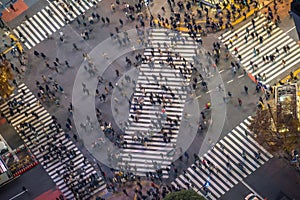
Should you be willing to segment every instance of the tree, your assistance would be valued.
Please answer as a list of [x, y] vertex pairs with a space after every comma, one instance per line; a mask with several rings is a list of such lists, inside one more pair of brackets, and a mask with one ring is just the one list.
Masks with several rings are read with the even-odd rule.
[[4, 62], [0, 64], [0, 97], [5, 98], [6, 98], [13, 92], [14, 88], [10, 83], [10, 82], [13, 78], [13, 74], [11, 72], [9, 68], [9, 63], [8, 61], [4, 61]]
[[293, 115], [295, 107], [293, 102], [286, 99], [284, 100], [286, 101], [271, 105], [270, 106], [271, 102], [268, 102], [268, 106], [264, 109], [258, 109], [255, 116], [254, 116], [249, 128], [254, 135], [258, 141], [260, 143], [271, 152], [276, 152], [289, 151], [295, 148], [299, 145], [299, 140], [300, 136], [299, 133], [300, 123], [298, 119]]
[[192, 190], [180, 190], [182, 191], [174, 192], [173, 192], [167, 195], [164, 199], [165, 200], [205, 200], [205, 198], [204, 197], [200, 195], [196, 192]]

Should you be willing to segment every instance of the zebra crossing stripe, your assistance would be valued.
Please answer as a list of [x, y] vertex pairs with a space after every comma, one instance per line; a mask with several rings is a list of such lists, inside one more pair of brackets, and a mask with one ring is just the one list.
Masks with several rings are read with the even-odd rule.
[[52, 24], [52, 26], [53, 24], [56, 29], [60, 29], [60, 26], [52, 19], [53, 18], [49, 16], [47, 12], [43, 9], [41, 10], [41, 14], [43, 14], [45, 18], [46, 16], [47, 18]]
[[[235, 155], [239, 155], [240, 153], [240, 156], [238, 156], [239, 160], [239, 162], [243, 162], [246, 167], [250, 169], [248, 173], [249, 174], [251, 174], [253, 170], [254, 171], [257, 169], [253, 167], [250, 163], [246, 162], [245, 163], [241, 155], [244, 149], [240, 148], [241, 146], [236, 145], [239, 144], [241, 145], [242, 144], [238, 141], [236, 139], [230, 132], [227, 136], [227, 137], [224, 138], [227, 142], [228, 143], [233, 147], [233, 151], [235, 152]], [[247, 148], [245, 151], [250, 154], [249, 150]], [[236, 142], [237, 144], [233, 143]]]
[[277, 69], [279, 68], [283, 69], [279, 71], [274, 74], [268, 78], [267, 79], [267, 80], [263, 82], [266, 83], [267, 83], [271, 81], [272, 80], [273, 80], [284, 72], [285, 72], [289, 69], [293, 67], [300, 62], [298, 56], [300, 53], [300, 51], [298, 47], [297, 50], [295, 50], [286, 57], [283, 58], [286, 60], [286, 65], [281, 67], [280, 65], [280, 68], [277, 64], [276, 66], [278, 66]]
[[[248, 63], [249, 63], [250, 60], [254, 58], [260, 57], [261, 53], [268, 54], [266, 53], [271, 53], [273, 50], [275, 53], [275, 48], [270, 48], [274, 46], [274, 43], [272, 42], [277, 42], [277, 40], [281, 40], [285, 37], [282, 33], [282, 31], [279, 31], [273, 35], [272, 36], [267, 38], [264, 42], [267, 44], [265, 45], [263, 45], [258, 42], [260, 41], [252, 42], [252, 44], [244, 48], [243, 45], [239, 46], [237, 46], [237, 48], [241, 47], [241, 51], [238, 52], [242, 55], [243, 55], [241, 63], [243, 64]], [[256, 49], [259, 49], [260, 53], [254, 57], [252, 56], [254, 55], [253, 50], [254, 47], [256, 47]], [[258, 61], [257, 59], [256, 61]]]
[[[44, 12], [46, 16], [53, 17], [58, 24], [59, 22], [58, 28], [57, 26], [58, 29], [63, 26], [64, 26], [64, 24], [62, 20], [60, 20], [64, 18], [61, 18], [61, 19], [55, 14], [51, 14], [51, 16], [49, 16], [49, 12], [48, 14], [44, 9], [43, 12]], [[53, 13], [53, 12], [49, 6], [46, 6], [45, 8], [46, 10], [50, 10], [51, 13]], [[51, 5], [53, 4], [48, 4]]]
[[38, 17], [38, 14], [31, 17], [40, 24], [49, 35], [53, 34], [52, 33], [44, 24]]
[[[56, 173], [57, 170], [65, 171], [63, 163], [71, 161], [74, 163], [73, 169], [83, 169], [85, 174], [82, 179], [89, 179], [92, 174], [97, 174], [93, 166], [89, 162], [87, 165], [83, 165], [84, 156], [82, 154], [72, 141], [68, 139], [62, 131], [58, 132], [49, 126], [54, 123], [51, 116], [42, 105], [37, 103], [38, 101], [32, 93], [26, 86], [25, 84], [20, 84], [17, 89], [17, 93], [12, 94], [10, 98], [4, 103], [0, 105], [1, 114], [2, 112], [10, 122], [10, 124], [14, 127], [31, 151], [42, 165], [42, 166], [52, 179], [60, 190], [61, 190], [66, 198], [70, 199], [74, 199], [74, 195], [69, 187], [65, 182], [62, 176]], [[39, 147], [47, 145], [49, 142], [54, 145], [64, 145], [67, 151], [71, 150], [75, 152], [75, 156], [71, 157], [65, 157], [60, 160], [57, 158], [52, 158], [49, 160], [44, 160], [43, 156], [49, 154], [45, 151], [41, 152]], [[105, 184], [101, 177], [98, 178], [99, 183], [99, 187], [82, 198], [88, 198], [98, 192], [105, 189]], [[30, 123], [35, 129], [35, 133], [28, 127], [22, 128], [24, 135], [20, 135], [21, 125], [24, 122]], [[12, 116], [9, 110], [9, 101], [14, 101], [18, 104], [12, 108], [14, 113]], [[70, 183], [74, 186], [79, 184], [76, 178]], [[49, 140], [45, 135], [56, 135], [56, 141], [52, 137]], [[35, 113], [39, 116], [37, 118], [31, 113]], [[21, 102], [25, 105], [23, 106], [19, 103]], [[17, 107], [19, 110], [17, 113]], [[24, 115], [26, 111], [27, 115]]]
[[[17, 36], [18, 37], [20, 37], [20, 35], [17, 28], [12, 30], [13, 34]], [[26, 47], [26, 48], [30, 49], [30, 46], [27, 41], [23, 41], [23, 43]]]
[[[195, 170], [199, 176], [202, 174], [202, 177], [205, 178], [204, 181], [209, 181], [211, 186], [215, 188], [218, 192], [220, 195], [220, 196], [224, 194], [225, 192], [229, 190], [229, 188], [216, 176], [210, 176], [209, 174], [205, 176], [203, 174], [204, 169], [202, 168], [196, 168], [196, 170]], [[192, 172], [194, 171], [190, 168], [187, 169], [191, 172]]]
[[[238, 55], [233, 52], [236, 47], [238, 49], [238, 53], [242, 58], [241, 63], [244, 68], [254, 76], [259, 76], [264, 75], [266, 78], [260, 81], [264, 84], [268, 84], [294, 66], [300, 62], [296, 55], [300, 54], [300, 49], [296, 42], [292, 39], [278, 27], [274, 25], [274, 22], [268, 23], [266, 17], [262, 16], [254, 19], [255, 23], [255, 29], [258, 34], [263, 37], [263, 42], [261, 45], [257, 37], [253, 39], [249, 38], [247, 43], [246, 44], [244, 37], [247, 34], [249, 36], [246, 32], [246, 28], [248, 26], [249, 32], [253, 33], [254, 29], [251, 21], [247, 23], [239, 29], [225, 33], [221, 36], [219, 38], [222, 42], [229, 45], [229, 52], [230, 50], [236, 59]], [[273, 62], [264, 63], [261, 56], [270, 55], [275, 53], [275, 61]], [[275, 48], [279, 49], [279, 51], [282, 52], [282, 48], [287, 45], [290, 45], [290, 50], [287, 54], [283, 53], [279, 53], [278, 56]], [[264, 26], [267, 25], [272, 26], [272, 30], [270, 35], [266, 32]], [[259, 50], [259, 54], [254, 55], [254, 47]], [[255, 66], [256, 64], [259, 68], [255, 69], [250, 64], [251, 60]], [[282, 60], [285, 60], [285, 65], [282, 64]], [[232, 46], [230, 43], [231, 40]]]
[[79, 15], [83, 12], [84, 12], [83, 8], [82, 7], [78, 5], [78, 10], [76, 7], [73, 3], [73, 2], [70, 3], [72, 6], [73, 11], [71, 11], [73, 16], [78, 16]]
[[190, 173], [193, 172], [192, 174], [196, 176], [194, 177], [198, 177], [197, 180], [202, 178], [203, 183], [204, 182], [203, 186], [206, 182], [208, 182], [210, 183], [210, 187], [213, 188], [212, 193], [218, 198], [225, 193], [225, 192], [221, 186], [215, 183], [216, 182], [215, 177], [204, 174], [206, 171], [202, 169], [201, 171], [200, 168], [196, 168], [196, 170], [194, 171], [190, 168], [188, 168], [188, 170]]
[[[235, 142], [237, 147], [244, 147], [244, 146], [248, 148], [239, 148], [240, 152], [239, 151], [240, 155], [243, 151], [244, 150], [247, 154], [246, 153], [247, 157], [247, 160], [251, 162], [248, 164], [253, 164], [252, 167], [254, 164], [255, 168], [252, 168], [252, 172], [253, 171], [257, 168], [259, 167], [259, 165], [255, 163], [258, 162], [259, 164], [263, 164], [265, 163], [261, 160], [259, 160], [255, 161], [254, 158], [253, 153], [250, 149], [253, 149], [253, 145], [252, 148], [251, 148], [250, 143], [246, 144], [246, 140], [245, 142], [244, 140], [245, 143], [243, 144], [243, 140], [239, 140], [239, 139], [233, 136], [235, 135], [231, 133], [227, 135], [229, 136], [231, 140], [232, 139], [231, 141]], [[234, 130], [231, 131], [234, 133]]]
[[40, 41], [36, 38], [34, 34], [31, 34], [31, 31], [28, 25], [26, 24], [22, 24], [23, 29], [24, 33], [25, 31], [26, 33], [30, 38], [31, 36], [31, 40], [32, 38], [34, 42], [39, 43]]
[[[235, 137], [236, 136], [245, 144], [243, 145], [247, 145], [252, 149], [260, 149], [264, 151], [266, 152], [263, 152], [266, 153], [269, 157], [273, 156], [271, 154], [267, 153], [264, 148], [257, 143], [251, 136], [247, 136], [247, 138], [246, 138], [242, 136], [234, 130], [231, 132], [235, 133]], [[261, 156], [263, 159], [267, 161], [269, 159], [263, 154]], [[253, 153], [258, 153], [256, 152], [255, 152]]]
[[49, 5], [51, 8], [52, 13], [53, 11], [53, 16], [55, 16], [61, 20], [56, 20], [59, 21], [60, 21], [61, 26], [64, 26], [65, 25], [64, 21], [65, 23], [65, 18], [53, 3], [50, 3]]
[[222, 177], [222, 181], [223, 180], [231, 187], [235, 186], [232, 184], [238, 184], [238, 181], [242, 180], [238, 177], [237, 179], [232, 173], [228, 173], [227, 170], [222, 167], [218, 167], [221, 166], [223, 161], [222, 161], [218, 159], [215, 161], [214, 157], [210, 156], [211, 151], [210, 153], [205, 153], [203, 157], [207, 160], [208, 160], [216, 166], [217, 166], [220, 171], [220, 173], [218, 173], [218, 176]]
[[[253, 29], [252, 24], [252, 22], [250, 21], [246, 23], [246, 24], [239, 28], [233, 31], [229, 31], [224, 33], [223, 35], [219, 37], [220, 41], [221, 39], [224, 40], [228, 40], [232, 37], [233, 37], [235, 33], [245, 34], [246, 33], [246, 29], [247, 27], [251, 27], [252, 28], [251, 30]], [[266, 19], [264, 15], [260, 15], [259, 17], [255, 18], [254, 19], [256, 27], [259, 26], [260, 26], [261, 22], [264, 22]], [[250, 28], [249, 29], [250, 31]]]
[[[166, 91], [156, 84], [163, 84], [174, 92], [175, 97], [172, 101], [166, 105], [166, 110], [169, 118], [173, 119], [180, 115], [180, 121], [187, 92], [177, 88], [182, 88], [182, 83], [189, 81], [189, 78], [185, 81], [182, 76], [178, 76], [175, 74], [180, 72], [179, 67], [183, 61], [178, 59], [174, 59], [174, 63], [177, 69], [172, 69], [165, 64], [161, 66], [159, 62], [167, 60], [166, 51], [172, 51], [177, 52], [188, 61], [192, 59], [192, 54], [196, 52], [191, 48], [196, 48], [193, 45], [180, 49], [175, 45], [171, 48], [161, 48], [162, 54], [155, 49], [154, 54], [154, 66], [152, 67], [145, 63], [141, 65], [137, 85], [143, 86], [143, 91], [137, 87], [134, 93], [134, 98], [144, 97], [144, 101], [143, 110], [141, 110], [138, 122], [135, 122], [131, 119], [128, 120], [132, 123], [126, 129], [124, 138], [127, 142], [127, 147], [122, 150], [120, 156], [122, 160], [119, 165], [123, 166], [127, 164], [130, 166], [136, 166], [136, 170], [138, 174], [145, 175], [145, 172], [155, 171], [155, 165], [151, 162], [156, 162], [161, 167], [165, 167], [171, 163], [172, 157], [168, 157], [168, 152], [174, 149], [179, 128], [177, 127], [173, 127], [171, 136], [172, 138], [170, 143], [164, 143], [162, 136], [156, 133], [160, 130], [154, 127], [159, 123], [156, 119], [157, 115], [161, 111], [152, 105], [149, 98], [144, 96], [144, 92], [151, 92], [157, 94], [165, 93]], [[149, 131], [149, 125], [150, 125], [155, 134], [151, 135], [146, 147], [137, 142], [132, 141], [132, 136], [136, 135], [136, 131]], [[160, 41], [162, 38], [168, 44], [170, 44], [169, 38], [164, 34], [161, 36], [156, 32], [163, 33], [165, 29], [156, 31], [155, 29], [150, 35], [149, 39], [154, 44], [152, 48], [156, 48], [156, 43], [153, 41]], [[151, 51], [149, 47], [145, 51], [144, 56], [151, 56]], [[131, 104], [130, 113], [134, 113], [134, 105]], [[164, 177], [168, 177], [168, 175], [164, 169], [163, 171]], [[165, 98], [171, 98], [171, 94], [166, 94]], [[189, 73], [185, 76], [190, 77]], [[182, 98], [178, 98], [180, 94]]]
[[[254, 140], [250, 134], [246, 135], [244, 133], [245, 127], [250, 124], [253, 118], [249, 117], [237, 126], [222, 139], [211, 149], [199, 159], [205, 159], [208, 163], [208, 161], [218, 168], [218, 172], [217, 172], [202, 165], [198, 166], [194, 164], [185, 171], [187, 172], [177, 177], [172, 183], [173, 186], [178, 187], [188, 188], [187, 185], [197, 192], [202, 194], [203, 187], [207, 187], [210, 193], [207, 197], [209, 199], [218, 199], [233, 187], [269, 160], [273, 156]], [[254, 157], [257, 151], [261, 152], [259, 160]], [[231, 171], [228, 172], [227, 166], [228, 162], [230, 165]], [[246, 158], [242, 158], [242, 152], [245, 151]], [[243, 169], [239, 167], [240, 163], [243, 163]]]
[[[34, 30], [33, 26], [27, 21], [24, 22], [26, 26], [30, 29], [30, 32], [33, 32]], [[38, 43], [40, 39], [41, 42], [44, 38], [39, 34], [37, 34], [35, 35], [37, 36], [39, 40], [37, 40]], [[34, 37], [32, 34], [31, 37], [35, 40], [36, 37]]]
[[[20, 36], [19, 32], [22, 34], [26, 48], [30, 49], [39, 43], [43, 41], [46, 37], [46, 35], [50, 35], [58, 30], [66, 24], [65, 20], [66, 18], [70, 21], [74, 20], [78, 16], [84, 13], [85, 11], [94, 6], [94, 2], [96, 3], [102, 0], [97, 1], [93, 1], [93, 3], [88, 1], [81, 1], [81, 3], [76, 3], [78, 2], [71, 0], [73, 1], [64, 1], [56, 2], [58, 1], [51, 2], [44, 8], [38, 12], [33, 16], [20, 25], [12, 31], [15, 35]], [[68, 5], [72, 6], [73, 11], [69, 10], [66, 13], [63, 7]], [[52, 14], [47, 13], [49, 9]]]
[[[48, 25], [48, 27], [52, 30], [50, 31], [54, 32], [57, 30], [52, 26], [54, 25], [50, 25], [52, 24], [48, 21], [46, 19], [40, 11], [39, 13], [38, 11], [37, 16], [39, 16], [40, 20], [44, 22], [43, 23]], [[50, 20], [50, 17], [49, 18]]]
[[[64, 19], [68, 18], [69, 20], [69, 15], [68, 15], [60, 4], [61, 3], [59, 3], [55, 1], [53, 3], [60, 13], [62, 13], [64, 17], [63, 19]], [[65, 5], [64, 2], [63, 5]]]
[[[88, 7], [87, 6], [92, 7], [93, 5], [93, 3], [91, 3], [96, 1], [94, 0], [89, 1], [91, 0], [82, 0], [87, 4], [86, 8], [87, 10]], [[84, 3], [84, 5], [85, 5], [85, 4]]]
[[[240, 170], [237, 165], [238, 165], [239, 161], [233, 156], [231, 154], [230, 160], [234, 161], [229, 163], [231, 163], [231, 168], [235, 170], [237, 174], [238, 172], [242, 177], [246, 178], [247, 177], [247, 173], [244, 173], [246, 172]], [[233, 149], [226, 143], [225, 144], [224, 140], [220, 140], [220, 142], [219, 140], [220, 144], [224, 145], [226, 149], [226, 152], [235, 153]]]
[[43, 41], [46, 36], [46, 34], [40, 26], [41, 25], [38, 25], [32, 17], [29, 19], [30, 24], [31, 22], [37, 30], [38, 32], [42, 34], [43, 38], [43, 40], [42, 38]]
[[35, 45], [37, 44], [33, 42], [30, 38], [23, 30], [21, 27], [22, 26], [23, 27], [24, 26], [22, 23], [22, 25], [17, 27], [18, 31], [24, 36], [26, 37], [27, 41], [31, 44]]

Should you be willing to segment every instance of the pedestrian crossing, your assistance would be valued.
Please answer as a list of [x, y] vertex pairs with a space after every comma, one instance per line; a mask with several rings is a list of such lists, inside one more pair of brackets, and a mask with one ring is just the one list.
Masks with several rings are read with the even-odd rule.
[[171, 162], [176, 149], [176, 143], [181, 121], [184, 117], [183, 112], [187, 94], [190, 89], [189, 83], [191, 78], [192, 69], [189, 63], [194, 55], [197, 44], [186, 34], [175, 32], [165, 29], [152, 29], [148, 37], [150, 42], [149, 47], [145, 48], [144, 55], [148, 61], [141, 64], [136, 86], [131, 103], [128, 124], [125, 131], [124, 138], [126, 145], [121, 151], [118, 166], [121, 170], [130, 171], [141, 176], [145, 176], [148, 172], [155, 173], [160, 169], [163, 169], [161, 176], [166, 178], [169, 174], [164, 170]]
[[96, 172], [93, 165], [88, 161], [86, 159], [75, 144], [70, 140], [70, 136], [63, 131], [57, 123], [55, 118], [48, 113], [46, 109], [42, 106], [40, 102], [27, 87], [26, 85], [22, 83], [18, 87], [16, 92], [0, 106], [1, 113], [16, 130], [29, 148], [66, 198], [67, 199], [88, 199], [95, 194], [105, 189], [106, 187], [104, 180]]
[[60, 0], [58, 1], [51, 1], [47, 6], [30, 18], [26, 18], [24, 22], [13, 30], [13, 34], [19, 37], [25, 46], [26, 48], [30, 49], [38, 44], [47, 38], [58, 30], [66, 24], [72, 21], [78, 16], [83, 14], [89, 9], [102, 0]]
[[222, 139], [212, 148], [193, 164], [181, 175], [172, 182], [172, 185], [176, 188], [192, 189], [209, 199], [218, 199], [238, 183], [256, 170], [273, 157], [270, 153], [265, 150], [262, 146], [255, 141], [251, 132], [248, 127], [253, 119], [251, 116], [250, 116], [237, 126]]
[[[254, 23], [250, 21], [241, 27], [224, 33], [219, 38], [228, 48], [231, 54], [238, 60], [238, 55], [241, 56], [240, 64], [244, 67], [244, 69], [259, 81], [265, 85], [269, 84], [279, 76], [285, 73], [300, 62], [298, 58], [300, 51], [299, 45], [295, 41], [272, 22], [268, 22], [265, 16], [262, 15], [253, 19]], [[274, 56], [274, 61], [270, 61], [270, 56]], [[260, 37], [262, 37], [262, 44], [260, 41]]]

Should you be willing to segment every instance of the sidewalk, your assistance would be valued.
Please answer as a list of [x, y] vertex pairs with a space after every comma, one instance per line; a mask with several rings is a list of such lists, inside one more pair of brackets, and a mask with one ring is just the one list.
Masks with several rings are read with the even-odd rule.
[[[141, 188], [137, 185], [137, 181], [133, 182], [127, 183], [123, 186], [125, 187], [120, 187], [120, 188], [117, 192], [113, 193], [109, 193], [105, 198], [107, 200], [136, 200], [138, 195], [135, 192], [135, 190], [139, 190]], [[148, 180], [146, 180], [140, 182], [143, 188], [140, 190], [144, 195], [148, 193], [146, 192], [152, 189], [153, 189], [152, 184], [152, 182]], [[125, 189], [127, 190], [128, 196], [125, 195], [122, 190]], [[97, 198], [97, 194], [93, 199], [93, 200]], [[155, 187], [159, 187], [160, 186], [155, 184]]]
[[27, 4], [22, 0], [17, 0], [16, 3], [12, 3], [13, 7], [15, 10], [14, 10], [11, 8], [10, 7], [11, 4], [8, 4], [4, 10], [2, 12], [2, 18], [5, 22], [9, 22], [11, 21], [21, 14], [29, 8]]
[[[165, 19], [170, 19], [171, 15], [173, 18], [174, 16], [169, 8], [169, 6], [167, 2], [162, 3], [158, 0], [154, 0], [154, 4], [150, 5], [151, 12], [154, 17], [155, 21], [156, 24], [160, 23], [161, 25], [166, 24], [161, 20], [157, 19], [157, 16], [160, 15]], [[252, 5], [250, 5], [250, 9], [249, 13], [247, 7], [242, 8], [240, 12], [239, 13], [235, 15], [236, 20], [231, 20], [230, 25], [234, 26], [240, 23], [245, 20], [245, 17], [243, 15], [244, 12], [246, 15], [246, 20], [247, 19], [263, 8], [273, 2], [270, 0], [266, 0], [268, 1], [261, 1], [258, 6], [258, 8], [256, 8]], [[209, 7], [210, 6], [203, 6], [204, 8], [208, 8], [208, 14], [210, 21], [217, 23], [220, 23], [220, 19], [225, 17], [224, 9], [223, 11], [218, 13], [217, 9]], [[202, 27], [205, 27], [206, 22], [205, 15], [206, 14], [202, 14], [202, 17], [199, 17], [197, 10], [201, 10], [203, 12], [201, 13], [205, 13], [205, 11], [201, 9], [199, 5], [193, 5], [191, 9], [191, 11], [192, 15], [196, 18], [195, 22], [197, 23], [195, 24], [201, 24]], [[180, 31], [188, 32], [188, 29], [183, 21], [181, 21], [177, 29]], [[175, 6], [174, 13], [179, 13], [183, 16], [183, 12], [178, 9], [178, 6]], [[232, 12], [232, 7], [228, 4], [226, 8], [228, 11]], [[225, 19], [221, 28], [222, 29], [226, 29]], [[239, 9], [242, 7], [238, 4], [234, 4], [237, 9]], [[167, 28], [171, 28], [171, 26], [169, 25], [163, 25]], [[166, 11], [167, 12], [162, 12], [162, 7], [164, 7]], [[206, 32], [208, 32], [206, 27]]]

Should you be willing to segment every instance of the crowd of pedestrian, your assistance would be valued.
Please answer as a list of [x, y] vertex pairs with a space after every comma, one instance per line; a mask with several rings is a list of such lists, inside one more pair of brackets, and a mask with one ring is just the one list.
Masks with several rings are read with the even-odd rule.
[[[217, 11], [214, 16], [210, 15], [210, 8], [196, 1], [187, 1], [187, 2], [168, 0], [168, 7], [161, 7], [162, 13], [157, 15], [157, 20], [145, 13], [140, 12], [144, 6], [144, 2], [140, 0], [134, 5], [116, 0], [111, 6], [111, 13], [122, 12], [126, 18], [115, 19], [109, 16], [101, 16], [96, 12], [82, 15], [76, 19], [77, 27], [82, 29], [81, 36], [83, 40], [90, 40], [93, 35], [96, 26], [110, 27], [110, 38], [121, 47], [131, 45], [131, 42], [126, 31], [122, 30], [127, 23], [135, 22], [138, 35], [137, 41], [146, 47], [154, 46], [148, 38], [149, 32], [145, 27], [148, 20], [151, 27], [170, 27], [174, 30], [181, 26], [188, 28], [188, 33], [200, 47], [203, 41], [197, 38], [198, 34], [204, 34], [210, 31], [216, 31], [224, 27], [231, 29], [233, 21], [242, 16], [246, 17], [246, 12], [250, 11], [251, 6], [258, 7], [258, 2], [237, 1], [234, 5], [224, 0], [222, 4], [214, 5]], [[64, 181], [70, 187], [72, 192], [79, 198], [97, 187], [97, 175], [92, 175], [87, 178], [83, 176], [84, 169], [74, 170], [74, 163], [67, 160], [77, 155], [74, 151], [66, 149], [62, 141], [55, 145], [50, 142], [58, 139], [55, 135], [60, 134], [62, 127], [53, 116], [54, 123], [48, 129], [56, 129], [54, 133], [48, 136], [49, 142], [45, 145], [38, 148], [44, 153], [43, 157], [45, 166], [54, 159], [58, 159], [62, 163], [64, 170], [57, 170], [57, 174], [64, 177]], [[179, 125], [180, 117], [171, 118], [165, 113], [166, 106], [181, 98], [179, 92], [161, 84], [159, 80], [168, 78], [153, 75], [154, 83], [162, 89], [163, 93], [146, 92], [142, 85], [137, 84], [138, 89], [145, 95], [141, 98], [129, 99], [130, 106], [134, 111], [130, 118], [125, 124], [125, 129], [130, 126], [130, 123], [139, 121], [139, 113], [143, 111], [145, 98], [153, 105], [161, 106], [161, 112], [157, 112], [157, 120], [151, 122], [151, 128], [156, 129], [164, 127], [160, 132], [162, 141], [166, 143], [172, 142], [173, 134], [173, 127]], [[124, 169], [114, 173], [113, 178], [108, 178], [104, 171], [100, 170], [102, 176], [106, 181], [108, 190], [116, 191], [116, 187], [123, 187], [123, 194], [129, 196], [124, 184], [129, 181], [135, 181], [137, 185], [135, 192], [137, 199], [142, 199], [146, 196], [155, 198], [159, 196], [163, 197], [170, 192], [182, 189], [174, 186], [164, 184], [162, 180], [162, 171], [158, 168], [156, 172], [148, 172], [146, 178], [152, 182], [151, 187], [144, 195], [140, 177], [128, 172], [132, 169]], [[171, 51], [172, 46], [165, 44], [157, 44], [158, 48], [152, 48], [149, 56], [135, 54], [135, 60], [126, 57], [126, 67], [137, 67], [142, 63], [146, 63], [152, 68], [154, 64], [154, 57], [158, 54], [163, 57], [167, 57], [165, 61], [159, 64], [178, 70], [178, 75], [185, 81], [190, 74], [197, 72], [194, 65], [188, 62], [178, 54]], [[62, 86], [50, 76], [42, 75], [42, 81], [35, 81], [38, 89], [37, 95], [42, 102], [53, 102], [60, 106], [59, 94], [65, 94]], [[111, 135], [116, 146], [126, 148], [126, 143], [123, 133], [115, 132], [115, 128], [103, 118], [102, 111], [97, 107], [97, 114], [102, 131], [107, 135]], [[59, 74], [65, 69], [72, 68], [68, 60], [61, 61], [60, 57], [52, 60], [42, 52], [36, 50], [32, 53], [43, 61], [48, 69]], [[111, 96], [111, 90], [117, 87], [122, 90], [121, 86], [116, 86], [115, 82], [98, 77], [101, 87], [96, 89], [96, 96], [103, 104]], [[208, 52], [211, 67], [218, 65], [220, 59], [220, 43], [214, 41], [212, 53]], [[88, 53], [82, 52], [86, 72], [95, 77], [97, 71], [96, 66], [89, 57]], [[146, 146], [151, 137], [148, 133], [137, 131], [132, 137], [132, 141]], [[208, 161], [202, 160], [194, 154], [195, 166], [203, 166], [218, 175], [219, 169]], [[193, 82], [190, 86], [183, 86], [183, 90], [190, 91], [197, 89], [199, 80], [203, 87], [207, 88], [207, 84], [199, 72], [199, 77], [194, 77]], [[245, 39], [247, 43], [248, 37], [253, 35], [252, 39], [258, 39], [262, 44], [264, 39], [255, 32], [255, 22], [253, 22], [252, 27]], [[72, 6], [61, 3], [62, 8], [69, 14], [65, 21], [69, 22], [74, 16]], [[172, 44], [181, 41], [185, 42], [190, 39], [183, 37], [178, 31], [177, 35], [171, 37]], [[178, 167], [173, 163], [165, 169], [169, 173], [174, 173], [175, 177], [179, 174]], [[232, 71], [234, 75], [241, 67], [240, 61], [231, 62]], [[66, 131], [72, 131], [72, 123], [71, 118], [66, 118]], [[82, 86], [83, 93], [90, 96], [91, 92], [83, 81]], [[66, 42], [66, 37], [63, 32], [59, 32], [59, 40], [62, 44]], [[34, 132], [34, 126], [27, 124], [22, 124], [20, 131], [27, 127]], [[81, 51], [77, 44], [73, 42], [71, 50]], [[272, 35], [272, 27], [265, 25], [268, 35]], [[267, 15], [269, 20], [274, 19], [271, 8]], [[273, 55], [264, 55], [263, 59], [272, 61]], [[88, 116], [86, 122], [82, 127], [92, 126]], [[80, 184], [73, 186], [72, 181], [79, 178]], [[73, 107], [71, 103], [67, 110], [72, 115]], [[242, 100], [239, 96], [237, 100], [238, 105], [242, 107]], [[103, 58], [110, 60], [108, 53], [103, 53]], [[122, 74], [117, 68], [115, 72], [117, 78]], [[167, 10], [172, 12], [171, 17], [165, 17]], [[275, 25], [281, 21], [278, 15], [275, 19]], [[201, 117], [203, 122], [207, 119], [203, 111]], [[266, 79], [265, 75], [259, 76], [255, 79]], [[127, 81], [135, 83], [130, 77], [125, 77]], [[185, 159], [189, 160], [189, 153], [184, 153]], [[244, 91], [248, 95], [248, 87], [244, 85]], [[196, 21], [205, 19], [204, 25]], [[254, 53], [259, 56], [259, 49], [255, 49]], [[283, 51], [288, 52], [290, 47], [286, 46]], [[228, 91], [228, 97], [232, 98], [232, 93]], [[234, 44], [234, 39], [227, 47]], [[77, 141], [77, 136], [73, 135], [74, 140]], [[198, 126], [203, 129], [204, 123]], [[186, 186], [190, 189], [190, 181]], [[180, 61], [181, 65], [173, 64]], [[112, 24], [118, 25], [112, 28]], [[12, 106], [11, 112], [15, 112]], [[259, 154], [255, 157], [259, 160]], [[67, 132], [66, 138], [70, 137]], [[204, 193], [207, 188], [203, 187]], [[254, 68], [258, 67], [253, 63]], [[159, 183], [158, 187], [154, 182]], [[96, 4], [95, 0], [91, 2]], [[166, 31], [167, 35], [171, 33]]]
[[[9, 118], [16, 116], [23, 116], [23, 118], [16, 122], [16, 128], [21, 137], [30, 144], [33, 151], [37, 151], [39, 154], [38, 156], [41, 163], [46, 169], [57, 165], [55, 178], [62, 179], [67, 188], [71, 191], [76, 199], [82, 199], [87, 197], [99, 187], [100, 177], [95, 173], [88, 173], [86, 170], [90, 164], [88, 160], [83, 156], [83, 165], [78, 166], [78, 161], [82, 156], [78, 150], [74, 148], [70, 148], [70, 135], [62, 130], [62, 127], [55, 116], [51, 116], [51, 119], [45, 123], [45, 119], [41, 119], [37, 110], [41, 110], [42, 106], [39, 100], [31, 101], [31, 103], [25, 103], [27, 92], [23, 89], [20, 95], [8, 101], [7, 105], [9, 110], [9, 114], [1, 113], [1, 116], [6, 118], [9, 122]], [[35, 106], [35, 111], [31, 111], [33, 106]], [[77, 135], [74, 139], [76, 140]]]
[[[158, 26], [170, 27], [171, 29], [175, 29], [179, 27], [183, 27], [188, 28], [189, 31], [201, 32], [204, 36], [208, 32], [221, 30], [224, 26], [226, 29], [233, 28], [232, 24], [237, 18], [244, 17], [246, 20], [247, 13], [251, 11], [251, 7], [256, 10], [259, 6], [259, 2], [255, 0], [249, 2], [247, 1], [223, 1], [216, 4], [211, 4], [210, 6], [206, 6], [203, 2], [194, 0], [185, 2], [179, 1], [177, 3], [173, 0], [168, 0], [168, 7], [161, 7], [161, 14], [159, 13], [157, 14]], [[169, 18], [165, 16], [166, 10], [170, 11], [171, 15]], [[150, 26], [156, 26], [156, 24], [150, 21]], [[204, 19], [205, 23], [201, 23]]]

